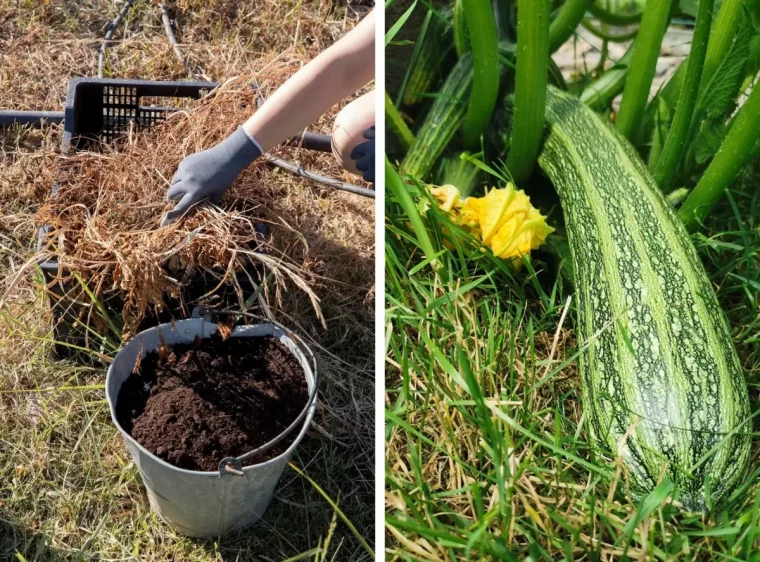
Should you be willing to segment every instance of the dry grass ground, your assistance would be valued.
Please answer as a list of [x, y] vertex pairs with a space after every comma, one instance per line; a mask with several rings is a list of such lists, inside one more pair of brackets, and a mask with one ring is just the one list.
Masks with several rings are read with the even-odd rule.
[[[19, 277], [18, 273], [34, 256], [38, 212], [48, 196], [59, 161], [60, 126], [40, 130], [0, 129], [0, 361], [4, 370], [0, 383], [0, 560], [280, 560], [304, 554], [303, 559], [364, 560], [370, 556], [317, 489], [291, 469], [286, 469], [265, 522], [248, 532], [216, 541], [189, 540], [176, 535], [151, 514], [139, 475], [109, 417], [102, 390], [105, 369], [52, 358], [51, 321], [40, 275], [33, 266]], [[291, 286], [274, 312], [275, 317], [306, 335], [318, 350], [322, 378], [321, 403], [313, 429], [292, 460], [333, 500], [366, 540], [373, 541], [373, 389], [374, 207], [370, 200], [324, 188], [278, 170], [261, 168], [257, 183], [261, 205], [273, 227], [272, 244], [298, 268], [319, 298], [325, 324], [315, 314], [307, 294]], [[194, 78], [221, 80], [260, 68], [261, 60], [289, 61], [286, 70], [265, 80], [265, 88], [274, 88], [301, 65], [345, 33], [369, 8], [353, 3], [198, 0], [184, 0], [171, 6], [176, 16], [176, 31]], [[0, 0], [0, 108], [62, 110], [69, 78], [97, 75], [97, 52], [106, 26], [122, 4], [103, 0], [53, 2]], [[104, 76], [163, 80], [188, 78], [165, 38], [157, 3], [138, 0], [127, 14], [106, 57]], [[289, 147], [277, 152], [318, 172], [351, 181], [328, 156]], [[327, 115], [312, 130], [328, 132], [332, 115]]]

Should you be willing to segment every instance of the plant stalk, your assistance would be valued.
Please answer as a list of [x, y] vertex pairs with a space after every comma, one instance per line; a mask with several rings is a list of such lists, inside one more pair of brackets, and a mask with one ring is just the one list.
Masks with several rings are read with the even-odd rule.
[[[742, 0], [723, 0], [712, 25], [700, 84], [701, 89], [710, 80], [731, 47], [740, 25], [742, 16]], [[660, 98], [665, 99], [671, 107], [675, 105], [683, 86], [688, 61], [688, 57], [679, 66], [674, 74], [647, 108], [647, 114], [644, 119], [645, 125], [653, 120], [658, 107], [655, 102]]]
[[540, 146], [544, 124], [547, 81], [548, 77], [550, 0], [518, 0], [517, 52], [513, 119], [511, 145], [506, 165], [517, 183], [526, 180], [532, 171]]
[[650, 89], [654, 75], [662, 41], [671, 15], [672, 0], [648, 0], [641, 22], [640, 29], [635, 43], [630, 70], [626, 83], [620, 108], [616, 121], [616, 127], [626, 138], [631, 138], [636, 131], [647, 102]]
[[731, 47], [738, 31], [743, 15], [743, 0], [723, 0], [714, 22], [708, 43], [704, 66], [699, 86], [704, 87], [712, 78]]
[[760, 138], [760, 86], [756, 85], [739, 111], [727, 135], [709, 166], [678, 212], [680, 218], [689, 230], [693, 230], [708, 216], [709, 212], [743, 167], [753, 155], [756, 144]]
[[404, 149], [408, 149], [416, 139], [396, 107], [393, 103], [389, 95], [386, 90], [385, 95], [385, 116], [388, 124], [402, 144]]
[[609, 106], [614, 97], [623, 91], [629, 70], [635, 44], [634, 42], [615, 65], [606, 71], [593, 82], [584, 88], [580, 97], [581, 101], [593, 109], [598, 110]]
[[468, 29], [478, 31], [469, 35], [474, 67], [473, 86], [468, 109], [462, 125], [463, 139], [465, 146], [475, 146], [488, 125], [497, 101], [500, 80], [499, 67], [499, 39], [493, 11], [489, 0], [462, 0]]
[[[604, 23], [617, 26], [624, 26], [637, 23], [642, 20], [642, 12], [634, 14], [614, 14], [599, 6], [595, 0], [589, 5], [589, 10], [592, 14], [595, 17]], [[659, 2], [661, 0], [654, 0], [655, 2]]]
[[697, 16], [686, 71], [684, 85], [681, 91], [673, 120], [662, 151], [650, 164], [656, 182], [661, 188], [669, 185], [676, 171], [688, 140], [688, 135], [694, 115], [695, 105], [698, 97], [712, 19], [714, 0], [699, 0]]
[[549, 34], [549, 52], [554, 53], [574, 34], [586, 11], [591, 3], [591, 0], [566, 0], [550, 25]]
[[582, 26], [595, 36], [607, 42], [626, 42], [632, 40], [638, 35], [639, 29], [637, 28], [620, 33], [617, 34], [611, 33], [594, 25], [589, 19], [584, 18], [580, 21]]

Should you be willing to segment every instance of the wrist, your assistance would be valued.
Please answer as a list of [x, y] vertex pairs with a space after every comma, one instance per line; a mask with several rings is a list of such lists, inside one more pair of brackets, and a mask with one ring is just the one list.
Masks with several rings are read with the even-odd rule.
[[242, 126], [238, 129], [242, 130], [250, 142], [255, 146], [259, 153], [259, 156], [263, 155], [264, 151], [261, 145], [257, 139]]
[[224, 151], [228, 156], [228, 164], [237, 167], [241, 171], [262, 155], [262, 152], [258, 143], [252, 142], [241, 126], [221, 144], [226, 145]]

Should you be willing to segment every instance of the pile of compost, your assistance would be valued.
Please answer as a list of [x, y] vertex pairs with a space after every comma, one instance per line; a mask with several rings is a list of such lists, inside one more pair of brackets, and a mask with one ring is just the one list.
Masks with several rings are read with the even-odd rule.
[[[239, 456], [260, 446], [279, 435], [296, 419], [307, 403], [309, 392], [303, 368], [285, 346], [274, 337], [223, 339], [216, 335], [187, 345], [178, 345], [148, 354], [121, 387], [116, 406], [116, 414], [120, 425], [147, 450], [173, 465], [185, 469], [203, 471], [216, 471], [222, 458]], [[299, 432], [295, 430], [281, 442], [248, 460], [246, 464], [260, 463], [284, 453]]]

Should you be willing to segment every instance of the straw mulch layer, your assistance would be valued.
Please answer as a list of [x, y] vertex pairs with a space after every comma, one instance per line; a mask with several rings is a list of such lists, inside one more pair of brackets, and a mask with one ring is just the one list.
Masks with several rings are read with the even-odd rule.
[[[204, 272], [216, 279], [205, 297], [210, 298], [227, 286], [240, 293], [239, 304], [244, 304], [236, 273], [257, 282], [256, 269], [272, 283], [265, 283], [263, 296], [279, 301], [283, 289], [293, 283], [308, 295], [314, 308], [318, 311], [318, 300], [310, 288], [315, 272], [299, 263], [304, 254], [293, 256], [293, 247], [272, 244], [276, 231], [264, 238], [256, 232], [257, 225], [268, 223], [287, 225], [288, 217], [278, 216], [265, 183], [273, 181], [267, 165], [261, 160], [244, 172], [217, 208], [206, 204], [168, 227], [159, 227], [163, 213], [170, 208], [164, 197], [179, 162], [189, 154], [209, 148], [233, 132], [255, 110], [256, 100], [250, 77], [231, 80], [188, 110], [174, 114], [164, 123], [146, 131], [132, 131], [118, 147], [103, 146], [101, 152], [78, 153], [56, 164], [60, 188], [39, 211], [40, 225], [51, 225], [44, 255], [60, 261], [59, 276], [78, 293], [76, 298], [89, 302], [93, 297], [77, 288], [84, 282], [101, 302], [111, 301], [117, 293], [123, 302], [124, 338], [133, 334], [145, 316], [163, 311], [167, 297], [178, 298], [193, 277]], [[100, 330], [98, 315], [91, 311], [86, 321]], [[186, 309], [175, 316], [188, 316]]]

